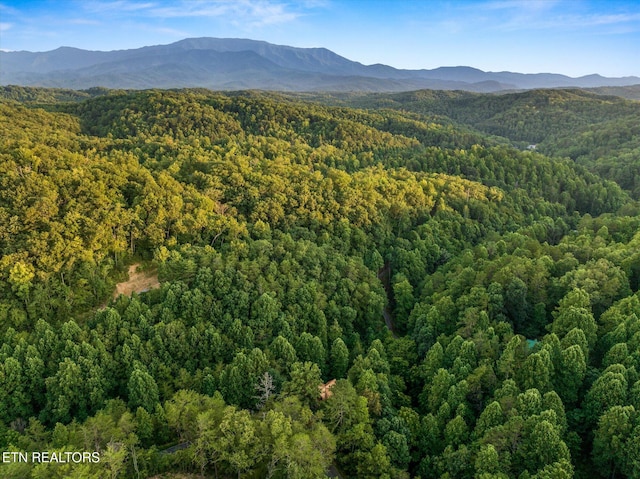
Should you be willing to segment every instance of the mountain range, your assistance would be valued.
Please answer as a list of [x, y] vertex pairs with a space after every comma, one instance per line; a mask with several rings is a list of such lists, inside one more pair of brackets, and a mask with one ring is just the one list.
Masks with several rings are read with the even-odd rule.
[[383, 64], [365, 65], [345, 58], [325, 48], [298, 48], [245, 39], [193, 38], [169, 44], [114, 51], [91, 51], [68, 47], [63, 47], [47, 52], [0, 52], [0, 84], [84, 89], [97, 86], [129, 89], [201, 87], [220, 90], [257, 89], [283, 91], [363, 91], [388, 92], [424, 89], [459, 90], [482, 92], [523, 89], [569, 87], [591, 88], [596, 87], [615, 87], [640, 84], [640, 77], [607, 78], [596, 74], [576, 78], [550, 73], [528, 74], [508, 72], [489, 72], [462, 66], [417, 70], [397, 69]]

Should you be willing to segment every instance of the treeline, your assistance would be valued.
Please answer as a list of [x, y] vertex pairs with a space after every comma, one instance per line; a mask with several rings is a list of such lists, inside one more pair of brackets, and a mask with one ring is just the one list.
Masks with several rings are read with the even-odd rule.
[[46, 106], [50, 108], [65, 102], [78, 102], [110, 93], [110, 90], [100, 87], [96, 87], [85, 90], [73, 90], [57, 88], [44, 88], [26, 87], [14, 85], [8, 85], [6, 86], [0, 86], [0, 98], [11, 101], [38, 106]]
[[[63, 466], [16, 463], [0, 466], [0, 477], [143, 477], [179, 471], [218, 477], [323, 477], [332, 463], [347, 477], [557, 478], [634, 476], [633, 448], [637, 442], [638, 381], [635, 337], [640, 267], [637, 207], [620, 187], [573, 163], [515, 149], [446, 120], [395, 111], [330, 107], [258, 92], [227, 94], [193, 91], [101, 92], [99, 98], [53, 104], [45, 110], [12, 101], [0, 102], [0, 361], [0, 446], [4, 450], [97, 450], [101, 463]], [[107, 302], [115, 283], [134, 259], [157, 265], [162, 288]], [[30, 89], [18, 95], [54, 99], [62, 93]], [[331, 397], [321, 401], [319, 385], [336, 378]], [[388, 315], [395, 332], [388, 331], [382, 312]]]

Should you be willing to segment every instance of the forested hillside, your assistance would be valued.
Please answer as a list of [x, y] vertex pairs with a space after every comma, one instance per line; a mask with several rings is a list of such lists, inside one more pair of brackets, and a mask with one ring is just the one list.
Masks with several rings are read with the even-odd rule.
[[[466, 92], [422, 91], [382, 95], [326, 95], [315, 97], [321, 101], [360, 107], [392, 109], [414, 112], [425, 118], [443, 115], [462, 125], [466, 125], [481, 132], [506, 138], [519, 149], [534, 148], [541, 153], [554, 157], [568, 157], [604, 178], [615, 181], [632, 194], [635, 199], [640, 198], [640, 102], [613, 96], [608, 96], [584, 90], [566, 89], [562, 90], [534, 90], [510, 94], [483, 95]], [[627, 87], [621, 90], [602, 88], [593, 91], [618, 93], [632, 97], [637, 88]]]
[[[602, 158], [589, 146], [581, 157], [561, 158], [542, 155], [583, 148], [590, 127], [594, 148], [627, 153], [633, 166], [637, 103], [584, 94], [579, 102], [562, 102], [560, 119], [540, 108], [538, 124], [520, 123], [516, 115], [531, 116], [526, 97], [469, 95], [467, 117], [450, 105], [458, 93], [417, 92], [407, 101], [372, 96], [358, 99], [362, 108], [328, 106], [291, 97], [253, 92], [215, 93], [204, 90], [123, 92], [98, 89], [84, 92], [5, 87], [0, 102], [0, 445], [2, 451], [100, 452], [100, 461], [66, 464], [8, 461], [0, 465], [0, 478], [133, 478], [182, 473], [200, 477], [323, 477], [330, 472], [357, 478], [620, 478], [640, 475], [640, 214], [636, 189], [602, 168]], [[109, 299], [133, 262], [159, 271], [160, 289]], [[597, 134], [626, 120], [631, 135], [605, 144]], [[558, 123], [584, 133], [550, 138]], [[538, 151], [521, 151], [508, 141], [539, 142]], [[494, 109], [491, 124], [473, 116], [480, 109]], [[549, 104], [574, 92], [545, 92]], [[323, 398], [318, 387], [335, 378], [335, 384]]]

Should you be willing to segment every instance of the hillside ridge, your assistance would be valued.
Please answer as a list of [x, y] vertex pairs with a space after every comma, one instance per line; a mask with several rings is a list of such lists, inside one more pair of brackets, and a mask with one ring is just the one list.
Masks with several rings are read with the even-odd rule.
[[553, 73], [528, 74], [509, 72], [487, 72], [468, 66], [445, 66], [433, 69], [407, 70], [380, 64], [366, 65], [343, 57], [325, 48], [303, 48], [273, 44], [258, 40], [203, 37], [184, 39], [170, 44], [147, 46], [134, 49], [107, 51], [92, 51], [66, 46], [45, 52], [0, 52], [0, 85], [38, 86], [79, 89], [97, 87], [137, 89], [201, 87], [220, 90], [258, 89], [280, 91], [349, 91], [398, 92], [422, 89], [459, 90], [485, 92], [520, 89], [570, 87], [594, 88], [599, 87], [617, 87], [640, 84], [640, 77], [606, 78], [596, 74], [575, 78]]

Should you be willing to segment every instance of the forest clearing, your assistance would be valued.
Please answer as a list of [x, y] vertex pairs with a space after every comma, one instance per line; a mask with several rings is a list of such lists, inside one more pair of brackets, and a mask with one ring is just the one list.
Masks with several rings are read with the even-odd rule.
[[130, 265], [128, 271], [128, 280], [116, 284], [116, 288], [113, 294], [114, 299], [121, 295], [130, 296], [134, 293], [142, 293], [150, 290], [159, 288], [160, 284], [158, 277], [157, 270], [144, 270], [140, 269], [141, 263], [135, 263]]

